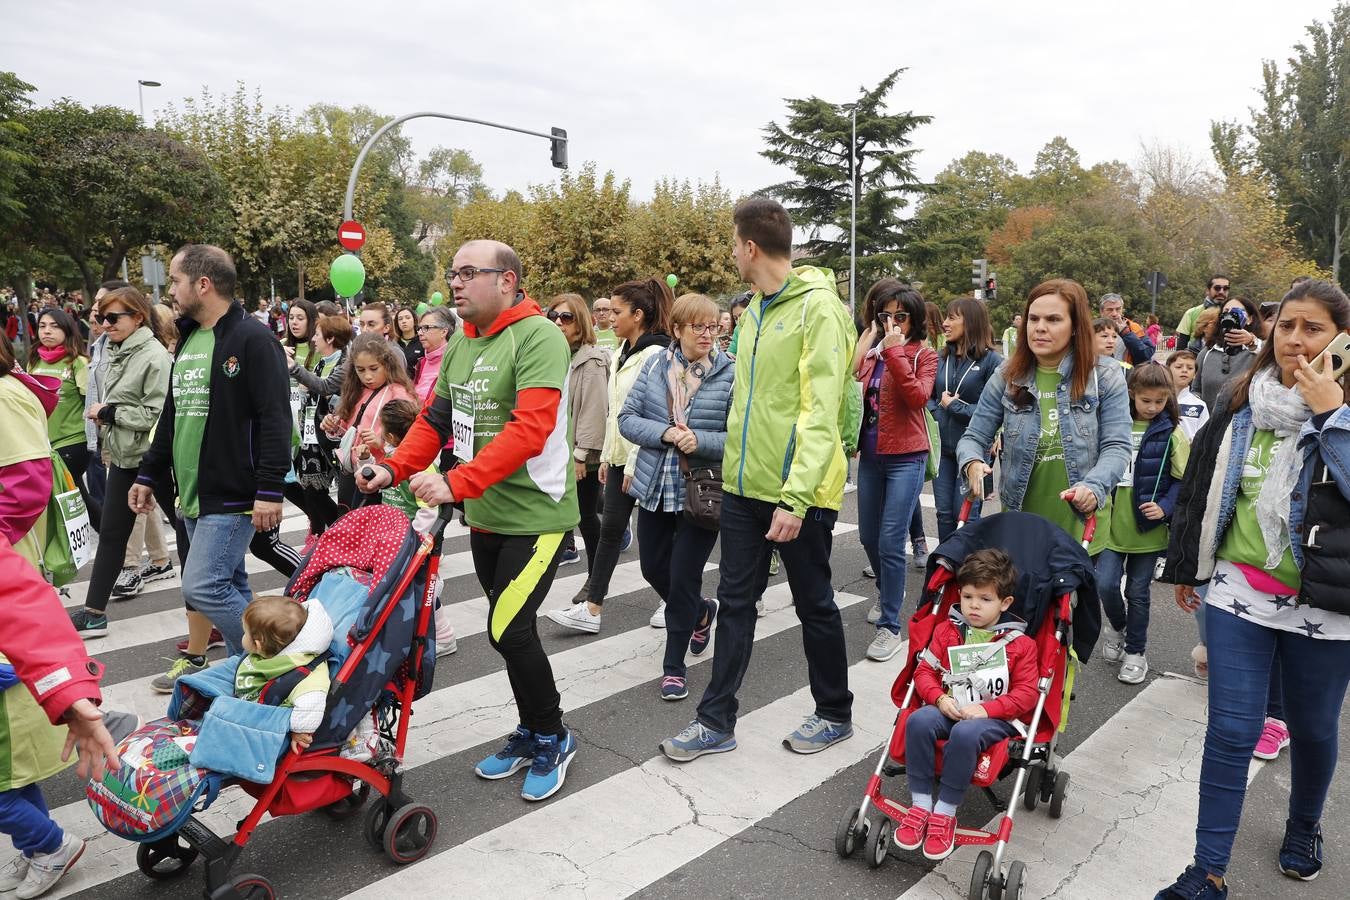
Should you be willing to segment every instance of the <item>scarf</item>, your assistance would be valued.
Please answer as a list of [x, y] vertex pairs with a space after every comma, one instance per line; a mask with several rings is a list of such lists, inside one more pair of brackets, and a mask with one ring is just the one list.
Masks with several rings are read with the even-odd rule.
[[45, 362], [54, 363], [63, 358], [66, 354], [66, 349], [64, 345], [60, 345], [56, 347], [37, 346], [37, 350], [38, 354]]
[[687, 425], [687, 412], [693, 396], [710, 370], [710, 357], [691, 364], [687, 362], [676, 344], [672, 343], [667, 351], [668, 371], [668, 383], [671, 394], [671, 413], [673, 421], [679, 425]]
[[301, 652], [279, 653], [273, 657], [264, 657], [257, 654], [248, 654], [239, 664], [236, 671], [235, 686], [235, 696], [243, 700], [256, 701], [266, 683], [312, 661], [316, 654]]
[[1290, 540], [1288, 528], [1291, 500], [1301, 468], [1301, 459], [1296, 438], [1303, 425], [1311, 416], [1311, 411], [1297, 390], [1284, 387], [1277, 378], [1275, 369], [1269, 368], [1256, 374], [1249, 385], [1249, 400], [1255, 429], [1273, 431], [1282, 441], [1272, 460], [1255, 505], [1258, 523], [1268, 552], [1266, 567], [1271, 570], [1278, 565]]

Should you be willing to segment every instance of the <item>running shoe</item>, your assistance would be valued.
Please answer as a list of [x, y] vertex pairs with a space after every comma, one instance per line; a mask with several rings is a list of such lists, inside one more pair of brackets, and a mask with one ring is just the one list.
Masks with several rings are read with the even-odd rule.
[[621, 553], [626, 552], [630, 549], [633, 541], [633, 536], [631, 527], [626, 527], [621, 542], [620, 551]]
[[137, 566], [132, 567], [124, 567], [119, 574], [113, 587], [111, 596], [115, 600], [127, 600], [141, 593], [144, 579], [141, 573], [141, 568]]
[[794, 752], [801, 754], [811, 754], [816, 753], [853, 736], [852, 724], [834, 722], [813, 714], [806, 719], [793, 733], [783, 740], [783, 745]]
[[139, 568], [142, 582], [146, 584], [170, 578], [174, 576], [174, 567], [171, 560], [166, 559], [163, 563], [158, 564], [148, 561]]
[[720, 602], [713, 598], [705, 598], [706, 610], [704, 623], [696, 626], [691, 636], [689, 648], [692, 655], [698, 656], [705, 652], [710, 642], [712, 630], [716, 620]]
[[526, 776], [521, 793], [522, 798], [528, 801], [541, 801], [555, 794], [563, 785], [567, 768], [576, 756], [577, 745], [571, 732], [567, 731], [561, 739], [555, 735], [537, 735], [535, 754], [529, 771]]
[[1267, 717], [1260, 738], [1253, 752], [1253, 757], [1264, 760], [1272, 760], [1277, 759], [1281, 751], [1290, 745], [1289, 733], [1285, 723], [1278, 719]]
[[600, 632], [601, 622], [601, 614], [590, 614], [587, 604], [583, 602], [573, 605], [566, 609], [558, 610], [553, 610], [547, 613], [547, 617], [555, 623], [569, 629], [594, 634]]
[[1191, 864], [1172, 885], [1160, 891], [1155, 895], [1154, 900], [1226, 900], [1228, 893], [1227, 885], [1220, 887], [1208, 878], [1204, 870]]
[[[217, 629], [212, 628], [207, 643], [206, 650], [222, 648], [226, 645], [221, 634]], [[181, 655], [187, 655], [187, 651], [189, 644], [189, 640], [185, 638], [176, 643], [176, 648]]]
[[1126, 684], [1136, 685], [1141, 683], [1148, 674], [1149, 666], [1145, 655], [1141, 653], [1137, 654], [1126, 653], [1123, 660], [1118, 676], [1119, 681]]
[[898, 633], [892, 631], [888, 628], [883, 627], [877, 629], [877, 633], [866, 651], [867, 658], [874, 661], [883, 662], [890, 660], [901, 648], [905, 642], [904, 638]]
[[665, 616], [666, 608], [665, 601], [661, 601], [658, 606], [649, 619], [649, 624], [651, 628], [664, 629], [666, 626]]
[[736, 739], [733, 732], [722, 733], [708, 728], [696, 720], [674, 737], [660, 743], [660, 751], [668, 758], [675, 762], [687, 762], [707, 754], [727, 752], [736, 749]]
[[768, 611], [767, 610], [766, 604], [762, 597], [755, 603], [757, 618], [761, 618], [767, 615]]
[[172, 662], [172, 665], [166, 673], [155, 678], [151, 683], [151, 688], [158, 693], [166, 694], [174, 692], [175, 683], [180, 677], [198, 672], [205, 671], [209, 666], [205, 656], [195, 657], [181, 656]]
[[22, 853], [18, 853], [7, 862], [0, 870], [0, 893], [11, 891], [15, 890], [24, 880], [27, 874], [29, 866], [29, 858]]
[[951, 855], [955, 847], [955, 837], [956, 821], [955, 816], [944, 815], [934, 812], [928, 818], [923, 845], [923, 856], [929, 860], [940, 861]]
[[1314, 826], [1310, 831], [1298, 826], [1291, 820], [1287, 820], [1283, 843], [1279, 855], [1279, 863], [1282, 873], [1292, 878], [1307, 881], [1315, 879], [1319, 873], [1323, 863], [1323, 836], [1319, 825]]
[[509, 736], [505, 745], [501, 750], [478, 763], [475, 768], [475, 772], [479, 777], [490, 780], [496, 780], [508, 777], [517, 771], [532, 764], [536, 750], [536, 741], [533, 733], [522, 725], [518, 725], [514, 732]]
[[85, 839], [75, 837], [67, 833], [58, 849], [51, 853], [34, 853], [29, 860], [25, 877], [15, 890], [15, 896], [21, 900], [30, 900], [46, 893], [57, 884], [82, 855], [85, 849]]
[[1101, 657], [1104, 661], [1112, 663], [1121, 663], [1125, 656], [1123, 635], [1108, 623], [1104, 622], [1101, 629], [1102, 639]]
[[675, 676], [664, 676], [661, 683], [661, 699], [667, 701], [676, 701], [684, 699], [688, 696], [686, 678]]
[[73, 626], [82, 639], [87, 640], [104, 637], [108, 634], [108, 619], [106, 614], [96, 613], [84, 608], [80, 608], [69, 614]]
[[581, 558], [580, 554], [574, 547], [563, 551], [559, 559], [559, 567], [579, 563]]
[[870, 624], [875, 625], [880, 622], [883, 610], [879, 599], [870, 607], [865, 620]]
[[929, 551], [927, 546], [926, 539], [921, 539], [912, 543], [912, 567], [919, 570], [925, 570], [929, 557]]
[[869, 564], [864, 567], [862, 571], [863, 576], [874, 580], [876, 576], [873, 567]]

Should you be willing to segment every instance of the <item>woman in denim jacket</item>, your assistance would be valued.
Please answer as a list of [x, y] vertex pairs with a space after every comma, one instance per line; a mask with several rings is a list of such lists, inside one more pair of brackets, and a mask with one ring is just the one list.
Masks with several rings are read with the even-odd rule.
[[[1205, 598], [1209, 653], [1209, 718], [1200, 777], [1200, 799], [1194, 864], [1156, 898], [1214, 900], [1228, 896], [1223, 879], [1239, 824], [1252, 754], [1262, 733], [1273, 663], [1278, 657], [1291, 748], [1289, 813], [1277, 862], [1285, 875], [1306, 881], [1316, 877], [1322, 865], [1321, 813], [1337, 764], [1338, 725], [1350, 674], [1350, 615], [1343, 595], [1350, 573], [1345, 546], [1345, 506], [1350, 494], [1350, 413], [1343, 384], [1330, 377], [1328, 344], [1337, 333], [1350, 332], [1350, 301], [1335, 284], [1314, 280], [1295, 285], [1282, 300], [1271, 336], [1247, 375], [1221, 394], [1214, 415], [1199, 433], [1181, 485], [1162, 581], [1176, 584], [1177, 604], [1192, 611], [1201, 603], [1194, 586], [1209, 582]], [[1309, 505], [1317, 479], [1317, 505]]]
[[1103, 505], [1110, 490], [1119, 482], [1132, 457], [1130, 402], [1121, 367], [1115, 361], [1096, 357], [1091, 311], [1084, 288], [1072, 279], [1054, 279], [1038, 285], [1029, 295], [1013, 357], [988, 381], [956, 454], [971, 495], [981, 496], [983, 479], [991, 469], [985, 461], [1001, 428], [1003, 450], [999, 494], [1003, 509], [1033, 512], [1059, 525], [1077, 540], [1082, 540], [1083, 518]]

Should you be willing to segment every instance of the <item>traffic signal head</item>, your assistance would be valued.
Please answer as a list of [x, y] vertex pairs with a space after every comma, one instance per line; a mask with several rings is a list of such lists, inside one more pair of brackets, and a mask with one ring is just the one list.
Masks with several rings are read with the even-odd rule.
[[987, 260], [982, 258], [972, 259], [972, 284], [977, 288], [982, 288], [987, 277]]
[[552, 164], [555, 168], [568, 169], [567, 131], [554, 126], [551, 130], [552, 138]]

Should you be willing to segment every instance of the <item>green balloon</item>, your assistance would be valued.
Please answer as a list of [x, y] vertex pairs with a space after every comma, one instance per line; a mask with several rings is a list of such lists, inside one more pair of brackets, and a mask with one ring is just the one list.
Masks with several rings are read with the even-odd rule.
[[361, 290], [365, 281], [365, 270], [360, 258], [353, 254], [345, 253], [336, 258], [330, 265], [330, 281], [337, 295], [346, 298], [352, 297]]
[[443, 295], [440, 291], [436, 291], [431, 295], [430, 302], [431, 306], [440, 306], [444, 301]]
[[665, 279], [667, 284], [671, 289], [675, 288], [679, 281], [678, 277], [674, 274], [668, 274]]
[[419, 303], [415, 309], [417, 315], [420, 316], [424, 314], [428, 311], [429, 307], [427, 303], [423, 302], [424, 303]]

